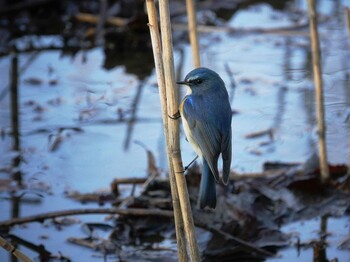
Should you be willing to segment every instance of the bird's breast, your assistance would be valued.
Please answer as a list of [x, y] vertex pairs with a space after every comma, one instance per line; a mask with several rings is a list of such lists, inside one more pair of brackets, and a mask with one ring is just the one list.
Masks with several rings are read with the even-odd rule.
[[185, 114], [181, 113], [183, 112], [184, 105], [186, 100], [189, 99], [187, 102], [189, 102], [191, 101], [191, 97], [185, 97], [183, 101], [181, 102], [180, 107], [181, 117], [184, 131], [188, 141], [193, 147], [198, 156], [202, 156], [202, 153], [197, 143], [195, 138], [194, 138], [192, 130], [186, 118]]

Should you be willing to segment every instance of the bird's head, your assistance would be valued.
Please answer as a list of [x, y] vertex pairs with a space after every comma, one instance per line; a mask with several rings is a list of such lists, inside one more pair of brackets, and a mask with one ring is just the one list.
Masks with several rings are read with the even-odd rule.
[[223, 87], [225, 86], [223, 81], [219, 75], [215, 72], [214, 71], [207, 68], [201, 67], [202, 68], [197, 68], [188, 73], [184, 80], [185, 81], [180, 81], [176, 83], [178, 84], [187, 85], [191, 90], [194, 93], [198, 93], [205, 90], [219, 86], [219, 87]]

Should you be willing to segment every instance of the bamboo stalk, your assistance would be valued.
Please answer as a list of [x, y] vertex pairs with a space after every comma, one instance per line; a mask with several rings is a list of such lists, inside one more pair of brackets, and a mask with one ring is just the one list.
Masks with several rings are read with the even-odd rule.
[[196, 67], [200, 67], [200, 61], [199, 44], [198, 40], [197, 27], [196, 11], [194, 0], [186, 0], [186, 4], [188, 19], [188, 26], [190, 43], [192, 48], [192, 52], [194, 65]]
[[178, 252], [178, 257], [179, 261], [183, 262], [188, 261], [188, 258], [186, 248], [186, 241], [184, 231], [184, 226], [176, 183], [175, 175], [172, 161], [171, 160], [171, 150], [169, 140], [168, 114], [167, 107], [167, 99], [166, 92], [165, 79], [163, 65], [161, 43], [159, 32], [158, 24], [155, 5], [154, 0], [146, 0], [146, 5], [149, 21], [149, 26], [152, 44], [154, 58], [157, 78], [159, 89], [163, 123], [166, 142], [167, 155], [169, 170], [169, 177], [171, 189], [173, 209], [174, 209], [174, 217], [177, 240]]
[[[181, 210], [189, 252], [190, 260], [194, 262], [200, 261], [200, 256], [195, 233], [195, 229], [188, 194], [186, 182], [184, 177], [181, 156], [179, 137], [179, 125], [178, 120], [173, 119], [168, 121], [169, 135], [169, 140], [172, 160], [176, 181], [180, 203]], [[161, 34], [163, 51], [164, 71], [166, 90], [168, 114], [172, 116], [178, 112], [178, 93], [175, 85], [174, 64], [172, 43], [171, 28], [169, 9], [169, 4], [167, 0], [159, 1]]]
[[319, 151], [320, 163], [321, 181], [326, 182], [329, 178], [329, 170], [327, 160], [326, 136], [325, 125], [324, 99], [323, 94], [323, 85], [322, 76], [321, 61], [321, 57], [317, 27], [317, 15], [314, 0], [308, 0], [308, 8], [310, 23], [310, 33], [312, 52], [312, 56], [313, 74], [315, 86], [316, 105], [317, 115], [317, 120], [319, 143]]
[[20, 260], [24, 262], [34, 262], [30, 258], [19, 250], [14, 246], [8, 242], [3, 238], [0, 235], [0, 246], [4, 248], [7, 251]]

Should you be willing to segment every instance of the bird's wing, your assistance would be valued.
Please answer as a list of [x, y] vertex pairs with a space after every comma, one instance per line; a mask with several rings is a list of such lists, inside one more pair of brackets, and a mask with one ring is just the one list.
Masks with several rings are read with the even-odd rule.
[[221, 134], [218, 127], [216, 127], [215, 122], [212, 118], [216, 115], [206, 114], [209, 112], [208, 107], [203, 99], [199, 97], [194, 98], [189, 96], [182, 105], [182, 115], [186, 120], [189, 127], [191, 131], [191, 135], [193, 139], [202, 152], [203, 156], [207, 162], [217, 181], [219, 181], [219, 174], [217, 164], [218, 160], [221, 150]]
[[229, 178], [230, 170], [232, 155], [232, 141], [231, 127], [226, 135], [222, 141], [221, 148], [222, 155], [223, 161], [223, 182], [226, 186], [227, 185]]

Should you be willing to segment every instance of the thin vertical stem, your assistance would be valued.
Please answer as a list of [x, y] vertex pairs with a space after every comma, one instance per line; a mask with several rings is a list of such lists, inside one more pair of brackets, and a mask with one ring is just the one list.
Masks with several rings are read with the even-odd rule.
[[350, 8], [348, 7], [345, 8], [345, 12], [347, 27], [349, 36], [350, 38]]
[[13, 161], [13, 165], [16, 171], [13, 175], [13, 179], [20, 184], [22, 183], [22, 177], [21, 173], [17, 167], [19, 167], [21, 161], [20, 150], [20, 139], [19, 114], [18, 91], [18, 59], [16, 54], [12, 57], [10, 77], [11, 81], [10, 87], [11, 107], [12, 130], [13, 142], [13, 150], [17, 152], [17, 157], [16, 155]]
[[158, 24], [155, 5], [154, 0], [146, 0], [146, 4], [149, 21], [149, 26], [152, 44], [154, 58], [157, 78], [159, 88], [162, 113], [163, 124], [166, 141], [167, 156], [169, 169], [169, 177], [171, 189], [173, 207], [174, 211], [174, 217], [177, 241], [178, 251], [178, 258], [180, 262], [187, 262], [188, 258], [186, 248], [186, 242], [184, 230], [184, 226], [183, 219], [181, 213], [179, 198], [176, 183], [175, 175], [173, 166], [171, 158], [171, 153], [169, 140], [168, 123], [167, 102], [165, 80], [163, 67], [162, 54], [159, 32]]
[[[172, 162], [175, 174], [180, 203], [181, 211], [183, 219], [188, 246], [190, 260], [194, 262], [200, 261], [200, 256], [195, 233], [195, 229], [188, 194], [186, 182], [184, 177], [181, 156], [179, 137], [179, 125], [178, 120], [171, 119], [168, 123], [169, 131], [169, 138]], [[169, 4], [167, 0], [161, 0], [159, 2], [161, 34], [163, 53], [163, 61], [166, 90], [168, 114], [172, 116], [178, 112], [178, 93], [175, 85], [174, 64], [172, 43], [171, 28], [169, 9]]]
[[317, 15], [314, 0], [308, 0], [308, 7], [310, 22], [310, 32], [312, 52], [312, 56], [313, 74], [315, 86], [316, 103], [317, 117], [317, 121], [319, 141], [319, 150], [320, 164], [321, 178], [322, 182], [326, 182], [329, 178], [329, 170], [327, 160], [326, 136], [325, 125], [324, 99], [323, 94], [323, 85], [322, 76], [321, 61], [321, 57], [317, 27]]
[[199, 46], [197, 28], [196, 10], [194, 0], [186, 0], [186, 4], [188, 19], [188, 26], [190, 43], [192, 48], [192, 52], [194, 65], [196, 67], [200, 67], [200, 59]]
[[19, 137], [19, 123], [18, 118], [19, 114], [18, 105], [18, 59], [16, 55], [15, 54], [12, 58], [11, 65], [11, 71], [10, 75], [11, 83], [11, 106], [12, 128], [12, 133], [14, 141], [13, 144], [13, 149], [18, 151], [20, 142]]
[[107, 19], [107, 11], [108, 5], [107, 0], [100, 0], [100, 11], [98, 21], [96, 27], [95, 41], [95, 45], [103, 45], [104, 43], [104, 26]]

